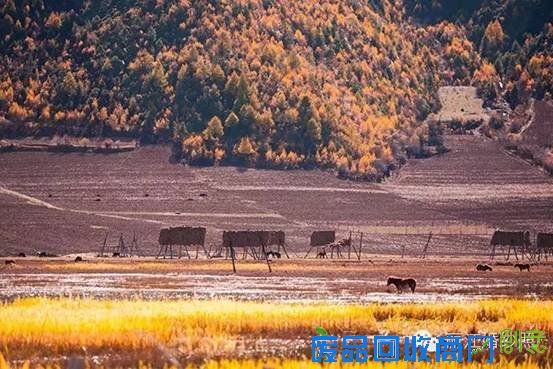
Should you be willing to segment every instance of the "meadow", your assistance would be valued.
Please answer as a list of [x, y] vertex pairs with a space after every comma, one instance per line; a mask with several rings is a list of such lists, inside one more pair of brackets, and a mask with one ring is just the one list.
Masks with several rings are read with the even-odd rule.
[[[106, 300], [63, 298], [28, 298], [3, 303], [0, 307], [0, 352], [4, 359], [0, 359], [0, 369], [61, 365], [69, 356], [76, 355], [95, 367], [135, 367], [142, 365], [211, 368], [307, 368], [322, 367], [310, 362], [310, 342], [315, 327], [322, 326], [332, 335], [356, 334], [365, 335], [383, 334], [394, 335], [412, 335], [420, 329], [426, 329], [435, 336], [451, 333], [469, 334], [498, 332], [503, 328], [544, 330], [549, 338], [553, 332], [553, 301], [534, 301], [510, 299], [456, 303], [390, 304], [345, 305], [328, 303], [274, 303], [225, 300]], [[549, 367], [553, 361], [552, 349], [548, 349], [543, 355], [517, 355], [496, 357], [495, 364], [464, 364], [447, 368], [526, 368]], [[407, 363], [402, 362], [386, 368], [408, 368]], [[370, 363], [369, 367], [381, 367], [376, 363]], [[352, 364], [343, 365], [348, 368], [357, 368]], [[431, 368], [431, 364], [416, 367]]]

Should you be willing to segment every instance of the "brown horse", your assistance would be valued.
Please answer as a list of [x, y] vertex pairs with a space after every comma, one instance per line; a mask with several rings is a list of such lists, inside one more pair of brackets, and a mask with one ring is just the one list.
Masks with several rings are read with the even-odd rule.
[[338, 258], [342, 258], [343, 256], [341, 250], [351, 246], [351, 239], [343, 239], [335, 243], [330, 244], [329, 246], [331, 251], [331, 259], [333, 256], [335, 250], [336, 252], [336, 257]]
[[527, 270], [529, 273], [530, 271], [530, 264], [515, 264], [514, 266], [515, 268], [519, 268], [520, 271]]
[[408, 288], [410, 289], [412, 293], [414, 293], [416, 286], [416, 280], [412, 278], [404, 279], [399, 278], [389, 277], [387, 282], [387, 286], [394, 285], [398, 291], [402, 291], [407, 289]]

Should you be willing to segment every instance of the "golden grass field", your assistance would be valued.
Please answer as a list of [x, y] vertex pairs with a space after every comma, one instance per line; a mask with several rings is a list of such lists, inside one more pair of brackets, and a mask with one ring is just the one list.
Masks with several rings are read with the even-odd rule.
[[[203, 369], [343, 369], [412, 369], [415, 367], [414, 364], [405, 362], [387, 363], [353, 363], [343, 364], [339, 363], [327, 364], [312, 363], [307, 360], [281, 359], [270, 358], [263, 360], [230, 360], [210, 361], [201, 366]], [[449, 369], [548, 369], [552, 368], [551, 364], [545, 364], [541, 365], [531, 361], [519, 363], [502, 359], [497, 362], [492, 364], [478, 363], [462, 364], [452, 363], [440, 363], [439, 365], [432, 363], [417, 363], [415, 368], [428, 369], [438, 368]], [[10, 366], [0, 355], [0, 369], [29, 369], [29, 363], [27, 362], [19, 366]], [[136, 369], [151, 369], [151, 366], [143, 363], [137, 363]], [[59, 369], [60, 365], [45, 365], [40, 368], [47, 369]], [[187, 369], [198, 369], [197, 365], [191, 364], [183, 368]], [[175, 366], [166, 365], [163, 369], [175, 369]]]
[[[390, 304], [344, 305], [325, 303], [302, 304], [282, 303], [246, 302], [227, 300], [155, 300], [121, 300], [115, 301], [66, 298], [53, 299], [41, 298], [28, 298], [0, 304], [0, 369], [36, 367], [40, 365], [55, 367], [67, 356], [75, 354], [88, 360], [99, 355], [118, 355], [119, 361], [104, 360], [100, 367], [136, 367], [150, 363], [155, 367], [166, 365], [187, 368], [286, 368], [321, 368], [320, 364], [310, 363], [310, 340], [316, 326], [323, 326], [332, 335], [354, 334], [371, 335], [378, 333], [383, 334], [411, 335], [420, 329], [426, 329], [436, 336], [451, 333], [468, 334], [498, 332], [504, 328], [544, 330], [549, 338], [553, 333], [553, 301], [531, 301], [510, 299], [456, 303]], [[553, 361], [553, 354], [550, 348], [542, 356], [503, 356], [493, 364], [440, 364], [439, 368], [550, 368]], [[286, 348], [276, 357], [257, 353], [244, 342], [272, 339], [286, 345], [296, 339], [305, 339], [304, 347], [295, 350]], [[380, 362], [367, 364], [342, 364], [344, 368], [370, 367], [381, 368]], [[386, 364], [385, 368], [414, 368], [408, 362]], [[433, 368], [436, 364], [422, 365], [417, 364], [416, 368]]]

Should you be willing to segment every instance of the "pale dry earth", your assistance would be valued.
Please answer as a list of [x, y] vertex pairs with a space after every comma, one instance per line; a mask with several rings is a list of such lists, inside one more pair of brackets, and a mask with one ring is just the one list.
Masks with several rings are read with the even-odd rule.
[[446, 122], [459, 121], [457, 122], [478, 121], [486, 122], [489, 118], [489, 114], [483, 107], [483, 100], [477, 96], [477, 90], [475, 87], [467, 86], [444, 86], [439, 89], [438, 94], [441, 105], [441, 110], [435, 115], [438, 121]]

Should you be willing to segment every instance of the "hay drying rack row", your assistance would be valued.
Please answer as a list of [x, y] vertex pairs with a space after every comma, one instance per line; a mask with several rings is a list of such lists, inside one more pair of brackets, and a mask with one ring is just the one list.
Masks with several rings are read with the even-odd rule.
[[[314, 250], [317, 258], [344, 258], [347, 249], [347, 258], [351, 260], [352, 256], [361, 261], [364, 237], [369, 234], [404, 235], [417, 235], [424, 236], [426, 240], [419, 257], [424, 259], [427, 255], [429, 246], [435, 234], [446, 235], [468, 235], [491, 236], [489, 257], [491, 261], [498, 255], [499, 245], [508, 247], [505, 259], [509, 260], [512, 252], [516, 259], [526, 257], [534, 262], [553, 255], [553, 233], [537, 233], [535, 246], [530, 241], [530, 233], [526, 231], [503, 231], [497, 230], [491, 233], [490, 229], [476, 226], [460, 228], [455, 231], [451, 228], [425, 227], [384, 227], [368, 227], [349, 231], [349, 237], [338, 241], [334, 230], [315, 231], [311, 233], [309, 249], [303, 258], [307, 258]], [[250, 258], [266, 262], [271, 272], [270, 257], [289, 257], [284, 231], [223, 231], [222, 242], [217, 245], [211, 244], [207, 249], [205, 244], [207, 230], [203, 227], [171, 227], [161, 229], [159, 236], [160, 249], [155, 258], [192, 257], [190, 250], [195, 247], [195, 257], [198, 258], [201, 251], [207, 258], [223, 258], [232, 260], [233, 270], [236, 271], [236, 260]], [[127, 247], [122, 233], [116, 245], [107, 245], [108, 235], [107, 233], [98, 256], [104, 257], [109, 250], [113, 256], [123, 257], [140, 256], [136, 233]], [[405, 244], [401, 248], [401, 258], [405, 256]]]

